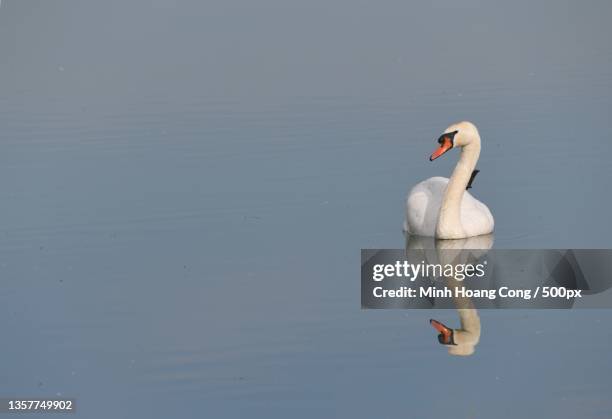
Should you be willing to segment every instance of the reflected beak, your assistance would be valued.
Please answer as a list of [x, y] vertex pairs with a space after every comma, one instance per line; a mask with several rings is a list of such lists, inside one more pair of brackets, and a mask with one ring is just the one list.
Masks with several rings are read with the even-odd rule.
[[447, 345], [456, 345], [454, 341], [454, 331], [435, 319], [430, 319], [430, 324], [439, 332], [438, 339], [440, 344]]
[[441, 139], [440, 146], [433, 153], [430, 157], [430, 161], [432, 161], [439, 157], [445, 153], [453, 147], [453, 145], [452, 140], [445, 136]]

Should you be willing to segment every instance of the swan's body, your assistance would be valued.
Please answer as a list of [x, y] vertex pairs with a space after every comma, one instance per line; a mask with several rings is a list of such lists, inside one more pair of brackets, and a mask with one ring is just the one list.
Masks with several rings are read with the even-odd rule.
[[[407, 211], [404, 229], [411, 234], [429, 237], [436, 237], [436, 229], [442, 204], [444, 193], [449, 182], [449, 178], [439, 177], [432, 177], [415, 185], [407, 197]], [[456, 238], [464, 238], [488, 234], [493, 231], [494, 219], [487, 206], [472, 196], [469, 192], [465, 191], [462, 196], [460, 207], [460, 220], [465, 236]]]
[[468, 122], [462, 122], [450, 126], [439, 139], [440, 147], [429, 160], [433, 160], [452, 148], [461, 147], [461, 157], [450, 179], [439, 177], [433, 177], [417, 184], [410, 192], [407, 199], [406, 214], [404, 225], [404, 230], [411, 234], [422, 236], [435, 237], [441, 239], [459, 239], [492, 233], [494, 226], [494, 219], [487, 206], [472, 196], [466, 189], [478, 160], [480, 152], [480, 137], [475, 126]]

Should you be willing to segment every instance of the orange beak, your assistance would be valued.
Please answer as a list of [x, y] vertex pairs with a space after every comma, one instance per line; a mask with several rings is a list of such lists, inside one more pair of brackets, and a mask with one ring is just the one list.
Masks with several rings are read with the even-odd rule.
[[430, 157], [430, 161], [432, 161], [439, 157], [449, 150], [453, 147], [453, 143], [451, 141], [448, 137], [443, 137], [443, 141], [441, 143], [440, 147], [437, 148]]
[[430, 319], [430, 323], [440, 334], [438, 337], [440, 343], [446, 345], [450, 345], [454, 344], [453, 337], [453, 331], [449, 328], [440, 322], [434, 319]]

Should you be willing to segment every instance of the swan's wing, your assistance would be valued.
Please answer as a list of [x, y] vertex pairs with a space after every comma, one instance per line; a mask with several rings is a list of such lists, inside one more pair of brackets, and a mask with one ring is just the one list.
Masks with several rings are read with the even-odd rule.
[[413, 187], [408, 196], [406, 204], [406, 219], [404, 228], [408, 233], [424, 236], [433, 237], [434, 235], [441, 203], [445, 188], [448, 182], [448, 178], [437, 177], [433, 177], [417, 184]]
[[494, 220], [490, 211], [486, 205], [475, 198], [467, 191], [465, 191], [462, 201], [461, 210], [461, 222], [466, 233], [470, 236], [474, 236], [484, 234], [488, 234], [492, 232], [494, 227]]

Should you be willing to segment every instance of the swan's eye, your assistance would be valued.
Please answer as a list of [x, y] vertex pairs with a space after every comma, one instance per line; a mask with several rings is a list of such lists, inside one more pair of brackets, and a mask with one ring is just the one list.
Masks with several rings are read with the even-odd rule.
[[445, 141], [446, 140], [450, 141], [450, 142], [454, 147], [454, 138], [458, 131], [452, 131], [454, 132], [445, 133], [440, 136], [437, 142], [441, 145], [443, 145]]

